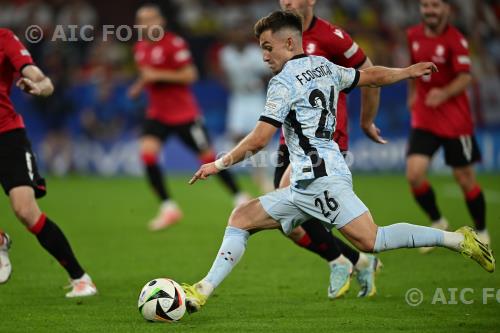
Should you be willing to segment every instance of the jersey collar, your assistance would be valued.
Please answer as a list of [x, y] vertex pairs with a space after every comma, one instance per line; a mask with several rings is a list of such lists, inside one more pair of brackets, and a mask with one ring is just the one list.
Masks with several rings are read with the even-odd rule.
[[289, 60], [292, 60], [303, 58], [308, 56], [307, 55], [303, 53], [301, 54], [296, 55]]

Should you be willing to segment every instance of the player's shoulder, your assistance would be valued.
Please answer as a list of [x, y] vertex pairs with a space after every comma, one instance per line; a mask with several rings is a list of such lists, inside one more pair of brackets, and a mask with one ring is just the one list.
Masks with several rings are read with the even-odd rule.
[[408, 38], [415, 39], [413, 38], [418, 38], [424, 36], [424, 27], [422, 23], [408, 27], [406, 31]]
[[187, 41], [181, 36], [175, 33], [168, 31], [167, 31], [159, 42], [160, 43], [166, 46], [168, 46], [176, 48], [182, 48], [187, 47]]
[[351, 37], [343, 28], [320, 17], [315, 17], [315, 21], [312, 23], [314, 24], [313, 29], [317, 30], [319, 34], [327, 33], [323, 36], [329, 36], [333, 40], [344, 40]]
[[450, 24], [447, 28], [445, 32], [445, 37], [453, 41], [466, 41], [465, 37], [464, 36], [461, 31], [454, 26]]
[[0, 28], [0, 38], [3, 40], [8, 39], [17, 38], [12, 30], [11, 30], [7, 28]]

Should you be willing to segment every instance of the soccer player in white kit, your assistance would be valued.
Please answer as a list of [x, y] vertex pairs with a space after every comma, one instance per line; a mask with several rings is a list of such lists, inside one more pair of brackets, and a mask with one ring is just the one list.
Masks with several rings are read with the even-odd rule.
[[444, 247], [463, 254], [478, 262], [486, 271], [494, 272], [495, 260], [489, 246], [481, 243], [471, 228], [463, 227], [454, 232], [449, 232], [432, 228], [404, 223], [380, 227], [375, 224], [368, 209], [353, 191], [351, 174], [337, 145], [331, 138], [335, 127], [335, 106], [340, 91], [348, 92], [356, 86], [381, 86], [429, 74], [436, 70], [436, 66], [431, 62], [420, 63], [401, 69], [376, 66], [361, 70], [340, 67], [319, 56], [305, 56], [302, 47], [302, 18], [293, 12], [276, 11], [258, 21], [254, 29], [263, 51], [263, 58], [275, 75], [270, 81], [265, 108], [254, 130], [226, 155], [212, 163], [203, 165], [194, 175], [190, 183], [202, 180], [242, 160], [266, 146], [279, 127], [284, 126], [285, 139], [290, 151], [292, 170], [290, 186], [269, 193], [238, 207], [231, 213], [221, 246], [209, 272], [202, 280], [193, 285], [182, 285], [187, 295], [186, 304], [189, 312], [198, 311], [215, 289], [229, 274], [242, 257], [250, 234], [262, 230], [280, 228], [286, 233], [312, 217], [318, 219], [327, 228], [336, 228], [359, 250], [367, 252], [379, 252], [392, 249], [431, 246]]

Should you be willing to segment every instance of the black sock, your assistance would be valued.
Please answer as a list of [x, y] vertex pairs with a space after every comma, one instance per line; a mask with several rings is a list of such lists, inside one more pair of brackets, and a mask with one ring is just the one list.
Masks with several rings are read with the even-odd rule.
[[165, 201], [169, 199], [169, 194], [165, 185], [162, 171], [157, 163], [146, 165], [147, 178], [150, 184], [161, 201]]
[[428, 216], [431, 221], [436, 221], [441, 218], [441, 214], [437, 206], [435, 194], [432, 188], [428, 182], [424, 182], [423, 184], [416, 188], [411, 188], [415, 199]]
[[470, 214], [474, 221], [476, 230], [480, 231], [485, 229], [485, 225], [486, 207], [484, 195], [480, 187], [476, 185], [472, 190], [465, 194], [467, 207]]
[[223, 170], [218, 173], [218, 175], [227, 188], [228, 188], [233, 195], [237, 194], [240, 191], [231, 173], [227, 170]]
[[339, 238], [335, 236], [332, 233], [332, 236], [341, 252], [345, 257], [349, 259], [349, 260], [354, 266], [358, 262], [360, 254], [359, 252], [344, 242]]
[[338, 258], [341, 254], [340, 249], [335, 241], [332, 234], [318, 221], [313, 220], [309, 220], [301, 225], [306, 232], [306, 234], [297, 244], [317, 254], [329, 262]]
[[36, 225], [29, 230], [35, 234], [40, 244], [45, 249], [62, 265], [72, 279], [77, 279], [82, 277], [85, 273], [74, 255], [70, 245], [67, 239], [59, 227], [44, 215], [42, 215]]

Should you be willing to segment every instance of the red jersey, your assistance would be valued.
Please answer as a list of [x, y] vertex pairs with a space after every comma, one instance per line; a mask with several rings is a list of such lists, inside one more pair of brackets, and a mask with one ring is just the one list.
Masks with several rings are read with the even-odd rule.
[[[350, 68], [358, 68], [365, 62], [366, 56], [363, 51], [344, 30], [336, 26], [321, 18], [314, 17], [308, 29], [303, 32], [303, 47], [306, 54], [321, 56], [338, 65]], [[347, 111], [346, 94], [341, 92], [339, 95], [337, 107], [337, 123], [335, 132], [333, 138], [338, 144], [341, 151], [348, 151], [348, 118]], [[283, 134], [280, 142], [284, 143]]]
[[11, 30], [5, 29], [0, 29], [0, 133], [6, 132], [18, 128], [24, 128], [24, 123], [22, 117], [14, 111], [14, 108], [9, 96], [10, 92], [15, 76], [27, 65], [34, 64], [30, 54]]
[[[149, 106], [147, 110], [147, 118], [156, 120], [168, 125], [178, 125], [187, 123], [196, 119], [199, 115], [199, 109], [189, 85], [163, 82], [158, 82], [145, 85], [149, 96]], [[134, 48], [134, 56], [138, 67], [150, 67], [161, 70], [177, 70], [185, 66], [192, 64], [192, 57], [187, 43], [180, 37], [167, 31], [161, 40], [155, 42], [145, 41], [139, 41]]]
[[468, 98], [465, 91], [447, 100], [436, 108], [432, 108], [425, 105], [426, 96], [431, 89], [443, 87], [449, 84], [461, 73], [470, 73], [470, 61], [467, 41], [457, 29], [449, 24], [441, 35], [436, 37], [429, 37], [425, 35], [423, 23], [408, 29], [407, 34], [412, 63], [431, 61], [437, 65], [438, 72], [416, 79], [416, 99], [411, 109], [412, 115], [411, 126], [415, 128], [429, 131], [439, 136], [451, 138], [473, 134], [473, 125]]

